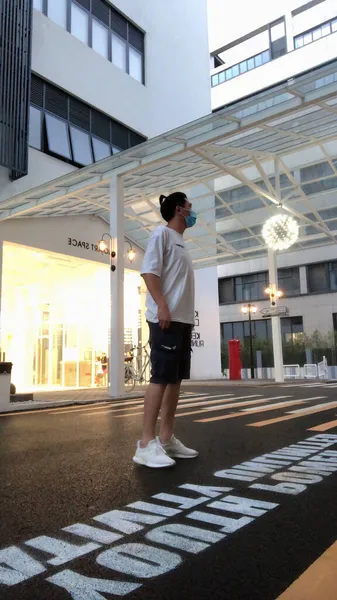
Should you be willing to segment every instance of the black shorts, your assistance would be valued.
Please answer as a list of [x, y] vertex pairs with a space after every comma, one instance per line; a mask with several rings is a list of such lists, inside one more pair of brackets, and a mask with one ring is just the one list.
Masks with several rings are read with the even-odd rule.
[[177, 322], [172, 322], [169, 328], [164, 330], [160, 328], [159, 323], [148, 323], [150, 331], [151, 365], [151, 383], [160, 384], [176, 384], [185, 379], [190, 379], [191, 357], [191, 339], [193, 326], [188, 324]]

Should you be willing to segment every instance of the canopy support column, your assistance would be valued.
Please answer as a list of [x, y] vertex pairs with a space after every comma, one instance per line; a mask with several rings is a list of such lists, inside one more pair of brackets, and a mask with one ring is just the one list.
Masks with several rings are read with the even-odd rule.
[[110, 233], [112, 241], [112, 251], [116, 253], [115, 257], [111, 259], [111, 264], [115, 266], [116, 270], [110, 272], [110, 312], [109, 365], [109, 397], [114, 398], [121, 397], [125, 393], [124, 374], [124, 190], [123, 179], [119, 176], [113, 176], [110, 180]]

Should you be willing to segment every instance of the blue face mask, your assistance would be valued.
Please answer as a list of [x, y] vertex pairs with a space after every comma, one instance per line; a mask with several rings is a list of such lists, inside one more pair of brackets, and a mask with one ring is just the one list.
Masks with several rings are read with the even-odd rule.
[[185, 216], [185, 221], [187, 228], [193, 227], [196, 223], [197, 219], [197, 215], [196, 215], [195, 211], [191, 210], [189, 215], [187, 216]]

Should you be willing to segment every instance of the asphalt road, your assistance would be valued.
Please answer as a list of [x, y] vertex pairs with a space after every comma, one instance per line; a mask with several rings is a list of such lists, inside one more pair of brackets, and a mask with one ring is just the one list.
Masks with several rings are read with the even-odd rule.
[[177, 436], [200, 452], [198, 460], [178, 461], [174, 469], [156, 471], [134, 466], [132, 458], [141, 425], [141, 402], [137, 400], [88, 406], [61, 408], [0, 417], [0, 598], [4, 600], [95, 600], [126, 597], [131, 600], [174, 599], [275, 600], [337, 540], [336, 486], [337, 482], [337, 387], [324, 385], [294, 386], [213, 388], [186, 388], [179, 407], [176, 429]]

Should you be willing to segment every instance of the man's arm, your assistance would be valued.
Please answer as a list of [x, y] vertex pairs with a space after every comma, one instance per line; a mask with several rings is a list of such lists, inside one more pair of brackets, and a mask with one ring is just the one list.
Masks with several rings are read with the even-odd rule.
[[149, 292], [158, 307], [158, 318], [161, 329], [167, 329], [170, 325], [171, 321], [171, 317], [168, 305], [164, 296], [162, 292], [161, 286], [161, 282], [160, 278], [156, 275], [149, 273], [143, 273], [142, 276]]

